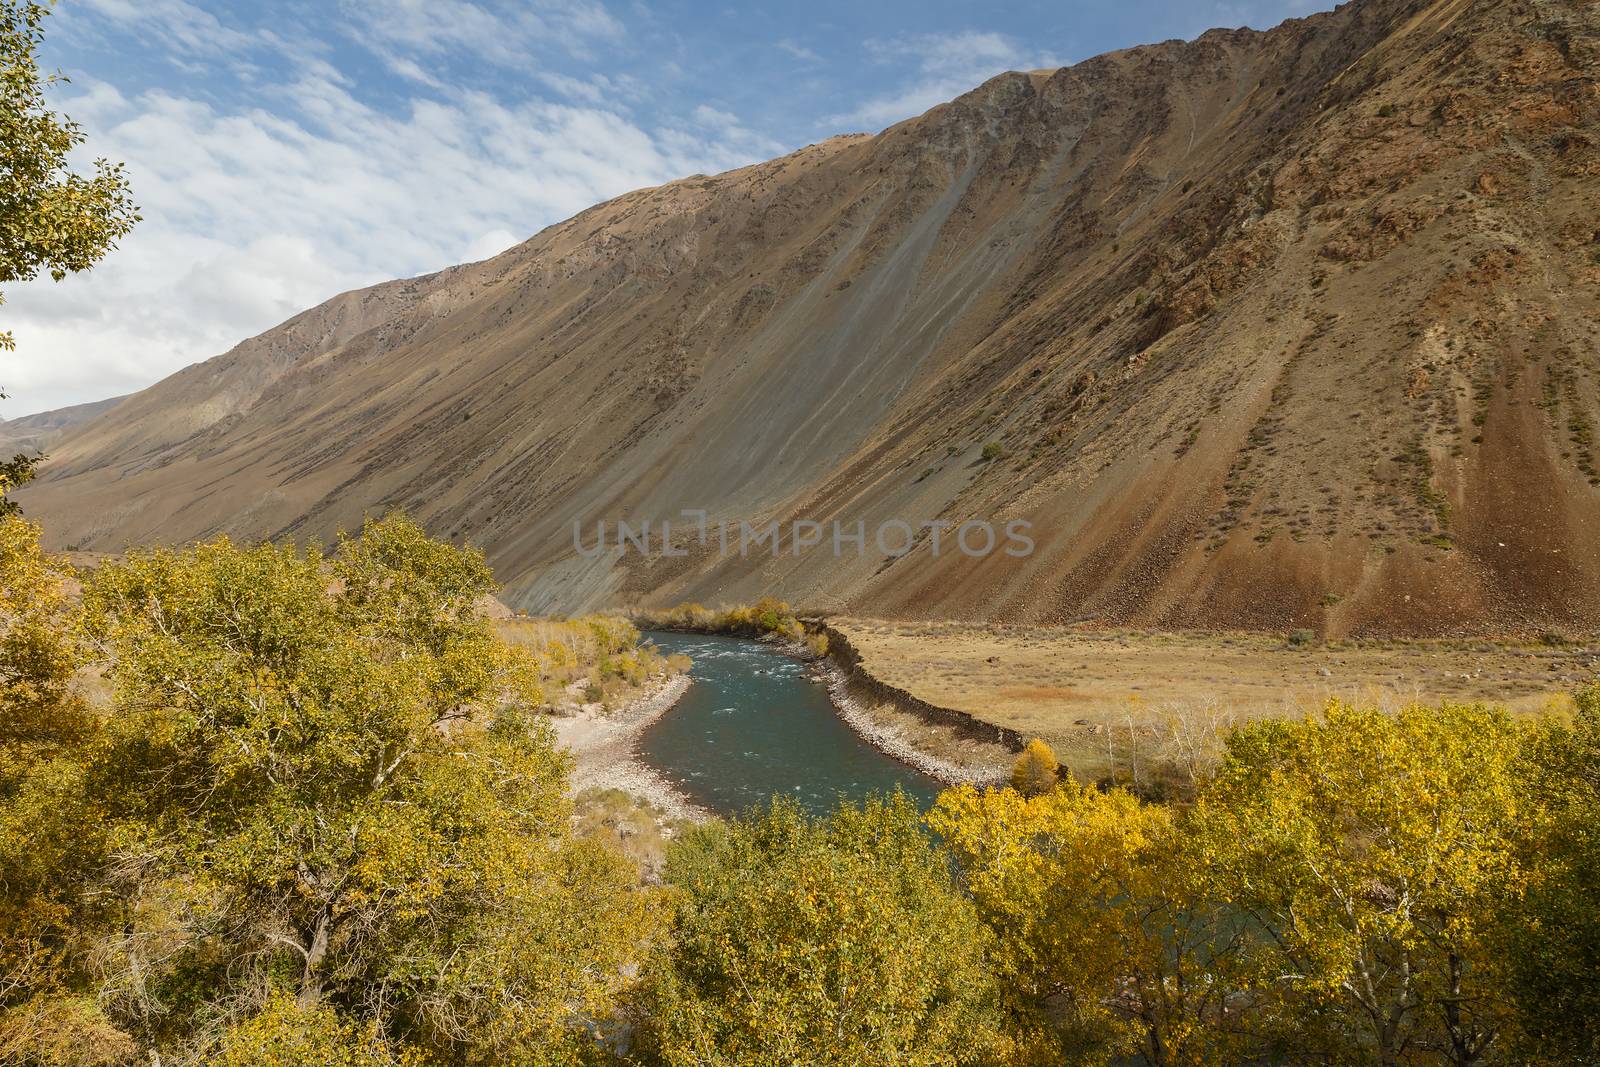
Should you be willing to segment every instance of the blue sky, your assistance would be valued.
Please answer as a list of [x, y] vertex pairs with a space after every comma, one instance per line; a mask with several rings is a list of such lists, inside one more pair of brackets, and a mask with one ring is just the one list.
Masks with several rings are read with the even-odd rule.
[[0, 418], [132, 391], [346, 289], [492, 255], [597, 201], [642, 186], [764, 159], [840, 132], [881, 130], [1006, 70], [1060, 66], [1129, 45], [1197, 34], [1212, 26], [1266, 26], [1331, 5], [1320, 0], [1097, 0], [1075, 3], [843, 2], [710, 4], [635, 0], [340, 0], [210, 3], [193, 0], [58, 0], [43, 59], [72, 80], [54, 93], [56, 106], [84, 124], [91, 154], [125, 160], [145, 219], [114, 255], [88, 275], [9, 287], [0, 316], [20, 342], [0, 376], [11, 396]]

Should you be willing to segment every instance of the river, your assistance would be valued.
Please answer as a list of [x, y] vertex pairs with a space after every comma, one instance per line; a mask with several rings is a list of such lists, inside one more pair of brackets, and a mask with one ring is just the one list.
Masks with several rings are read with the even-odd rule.
[[664, 652], [691, 656], [693, 685], [673, 708], [644, 731], [636, 748], [638, 758], [668, 778], [689, 798], [717, 814], [734, 814], [765, 803], [773, 793], [788, 796], [813, 813], [829, 812], [842, 796], [854, 799], [900, 787], [923, 809], [929, 808], [942, 786], [866, 743], [838, 718], [823, 686], [809, 677], [803, 664], [761, 643], [739, 638], [649, 631], [645, 635]]

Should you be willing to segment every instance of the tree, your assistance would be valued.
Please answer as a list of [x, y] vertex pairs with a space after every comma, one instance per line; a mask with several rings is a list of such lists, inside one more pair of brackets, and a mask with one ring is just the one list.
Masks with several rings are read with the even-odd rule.
[[1041, 739], [1035, 738], [1026, 745], [1014, 764], [1011, 775], [1012, 788], [1025, 796], [1035, 796], [1055, 788], [1059, 780], [1060, 764], [1052, 748]]
[[[49, 5], [31, 0], [0, 0], [0, 284], [31, 279], [45, 271], [58, 282], [69, 273], [86, 270], [113, 248], [138, 219], [121, 165], [97, 159], [91, 176], [75, 174], [68, 166], [68, 154], [85, 140], [79, 125], [48, 110], [44, 90], [61, 79], [59, 75], [42, 76], [36, 60]], [[31, 478], [38, 458], [20, 454], [0, 463], [0, 515], [15, 513], [16, 504], [6, 499], [7, 493]], [[10, 331], [0, 330], [0, 351], [15, 350], [15, 340]]]
[[[28, 455], [24, 453], [16, 453], [10, 460], [0, 461], [0, 517], [11, 516], [20, 513], [20, 508], [7, 494], [31, 480], [42, 457]], [[6, 393], [0, 392], [0, 400], [6, 399]]]
[[[41, 76], [36, 59], [50, 5], [32, 0], [0, 0], [0, 191], [0, 284], [30, 279], [43, 271], [59, 282], [68, 273], [87, 269], [116, 246], [116, 241], [130, 231], [138, 218], [121, 165], [98, 158], [89, 177], [70, 171], [67, 155], [85, 140], [79, 124], [50, 112], [45, 102], [45, 89], [61, 80], [60, 75]], [[0, 350], [14, 349], [14, 339], [9, 332], [0, 331]]]
[[1532, 877], [1529, 891], [1504, 954], [1511, 963], [1523, 1030], [1527, 1062], [1594, 1062], [1600, 1059], [1600, 982], [1595, 981], [1600, 972], [1600, 685], [1590, 685], [1577, 694], [1575, 715], [1571, 725], [1555, 720], [1542, 724], [1530, 747], [1525, 772], [1529, 795], [1543, 801], [1523, 845], [1524, 862]]
[[768, 811], [746, 820], [697, 828], [669, 852], [666, 880], [679, 891], [675, 937], [647, 977], [647, 1025], [641, 1041], [648, 1061], [671, 1065], [929, 1065], [995, 1061], [1000, 1049], [994, 985], [985, 966], [986, 935], [972, 907], [952, 883], [948, 860], [919, 829], [916, 810], [902, 794], [856, 807], [845, 804], [828, 820], [811, 820], [793, 803], [776, 799]]
[[1016, 1012], [1037, 1031], [1055, 1033], [1055, 1063], [1065, 1055], [1101, 1060], [1135, 1057], [1152, 1065], [1222, 1062], [1218, 1030], [1235, 987], [1226, 980], [1237, 942], [1236, 923], [1200, 895], [1202, 881], [1189, 856], [1183, 831], [1167, 808], [1144, 804], [1121, 788], [1102, 793], [1067, 780], [1058, 787], [1029, 797], [1011, 789], [978, 791], [966, 785], [945, 792], [927, 818], [930, 826], [949, 844], [983, 919], [995, 936], [994, 966]]
[[409, 1048], [396, 1048], [377, 1025], [356, 1025], [325, 1006], [306, 1009], [289, 996], [274, 996], [258, 1014], [233, 1027], [225, 1034], [213, 1067], [305, 1067], [312, 1064], [346, 1067], [422, 1067], [428, 1061]]
[[1512, 1017], [1496, 934], [1527, 877], [1514, 844], [1528, 803], [1517, 766], [1521, 732], [1503, 711], [1475, 707], [1407, 708], [1395, 716], [1333, 703], [1320, 720], [1252, 723], [1231, 735], [1219, 774], [1202, 793], [1189, 829], [1214, 880], [1213, 894], [1237, 908], [1253, 929], [1254, 1001], [1258, 1014], [1294, 1055], [1347, 1056], [1384, 1065], [1437, 1060], [1460, 1065], [1480, 1062], [1500, 1040]]
[[91, 1000], [74, 999], [74, 948], [80, 932], [91, 924], [91, 907], [80, 892], [105, 861], [107, 842], [97, 810], [85, 796], [82, 748], [94, 735], [96, 723], [75, 681], [88, 653], [72, 618], [68, 590], [72, 568], [40, 551], [39, 527], [14, 516], [0, 517], [0, 1063], [46, 1058], [51, 1047], [119, 1048], [122, 1041]]
[[649, 934], [655, 904], [622, 858], [571, 836], [565, 755], [554, 749], [550, 728], [532, 714], [540, 696], [530, 653], [502, 644], [472, 605], [493, 588], [482, 555], [431, 541], [408, 519], [392, 517], [366, 524], [360, 539], [344, 538], [331, 559], [285, 546], [238, 547], [224, 539], [180, 552], [154, 549], [102, 567], [85, 592], [89, 628], [108, 651], [116, 712], [95, 755], [87, 791], [104, 805], [119, 846], [108, 889], [126, 905], [115, 935], [101, 945], [101, 1004], [145, 1048], [171, 1058], [209, 1056], [225, 1030], [229, 1048], [249, 1046], [252, 1019], [287, 996], [295, 1011], [260, 1024], [276, 1034], [301, 1025], [313, 1042], [375, 1032], [391, 1045], [481, 1061], [566, 1062], [590, 1039], [583, 1025], [602, 1018]]

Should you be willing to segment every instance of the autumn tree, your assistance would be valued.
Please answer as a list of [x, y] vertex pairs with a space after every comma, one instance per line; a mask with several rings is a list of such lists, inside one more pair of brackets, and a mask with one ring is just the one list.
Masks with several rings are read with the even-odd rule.
[[1054, 1036], [1056, 1063], [1064, 1056], [1098, 1060], [1135, 1056], [1152, 1065], [1221, 1062], [1221, 1026], [1233, 988], [1226, 980], [1237, 944], [1237, 930], [1228, 911], [1207, 902], [1199, 890], [1203, 883], [1172, 812], [1118, 789], [1103, 793], [1067, 781], [1029, 797], [1013, 789], [976, 790], [967, 785], [943, 793], [927, 823], [948, 843], [983, 919], [995, 936], [994, 965], [1014, 1011], [1037, 1033]]
[[1027, 744], [1013, 765], [1010, 781], [1013, 789], [1025, 796], [1035, 796], [1048, 791], [1056, 786], [1060, 773], [1059, 760], [1051, 747], [1041, 739], [1035, 738]]
[[[121, 165], [96, 159], [90, 175], [77, 174], [69, 168], [69, 154], [85, 140], [79, 125], [47, 108], [44, 91], [60, 79], [58, 75], [41, 75], [36, 57], [50, 5], [32, 0], [0, 0], [0, 285], [31, 279], [44, 271], [58, 282], [69, 273], [85, 270], [105, 255], [138, 219]], [[20, 454], [0, 463], [0, 514], [15, 512], [16, 504], [6, 498], [8, 492], [31, 478], [38, 458]], [[13, 351], [16, 343], [10, 331], [0, 330], [0, 351]]]
[[141, 1046], [171, 1060], [212, 1054], [225, 1032], [227, 1048], [246, 1048], [270, 1027], [312, 1026], [307, 1042], [373, 1033], [401, 1053], [430, 1050], [479, 1061], [563, 1062], [589, 1039], [583, 1025], [601, 1019], [648, 932], [651, 903], [624, 860], [570, 835], [565, 755], [555, 749], [549, 728], [531, 714], [540, 696], [529, 654], [501, 643], [472, 605], [494, 587], [481, 555], [432, 541], [405, 518], [389, 517], [342, 541], [331, 559], [285, 546], [238, 547], [224, 539], [180, 552], [149, 550], [101, 567], [85, 593], [90, 629], [108, 652], [115, 710], [87, 788], [107, 809], [121, 856], [107, 887], [128, 904], [116, 935], [101, 947], [101, 1003]]
[[984, 962], [988, 938], [972, 907], [952, 882], [948, 859], [922, 833], [911, 801], [900, 796], [841, 807], [829, 820], [810, 819], [793, 803], [777, 799], [764, 815], [698, 828], [668, 853], [667, 878], [680, 894], [673, 942], [650, 970], [643, 1049], [647, 1062], [677, 1065], [923, 1065], [993, 1062], [1000, 1053], [994, 985]]
[[1514, 843], [1528, 800], [1517, 772], [1520, 732], [1504, 712], [1475, 707], [1408, 708], [1394, 715], [1333, 704], [1321, 719], [1254, 723], [1233, 733], [1217, 777], [1203, 790], [1189, 828], [1215, 881], [1211, 891], [1237, 909], [1252, 930], [1254, 977], [1250, 998], [1263, 1033], [1291, 1057], [1349, 1057], [1388, 1066], [1408, 1062], [1479, 1063], [1493, 1051], [1511, 1020], [1502, 953], [1495, 951], [1495, 932], [1527, 877]]
[[41, 552], [38, 527], [15, 516], [0, 517], [0, 1062], [49, 1061], [54, 1049], [75, 1048], [85, 1063], [96, 1049], [111, 1055], [127, 1051], [125, 1038], [106, 1021], [92, 998], [78, 996], [79, 969], [73, 953], [85, 930], [92, 926], [91, 905], [81, 892], [105, 861], [107, 841], [98, 811], [85, 796], [83, 750], [95, 733], [96, 721], [76, 680], [87, 653], [73, 620], [68, 592], [73, 578], [70, 566]]
[[1526, 792], [1541, 808], [1523, 842], [1524, 862], [1530, 873], [1530, 888], [1503, 954], [1512, 966], [1527, 1062], [1600, 1062], [1600, 924], [1600, 685], [1590, 685], [1577, 694], [1575, 716], [1570, 724], [1556, 720], [1544, 723], [1530, 746], [1526, 766]]

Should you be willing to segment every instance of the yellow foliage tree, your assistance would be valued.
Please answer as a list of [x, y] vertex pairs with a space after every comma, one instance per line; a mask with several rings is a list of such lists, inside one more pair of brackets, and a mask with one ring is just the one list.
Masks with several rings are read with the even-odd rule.
[[1142, 803], [1128, 792], [1087, 790], [1068, 779], [1057, 788], [1029, 797], [1013, 789], [978, 792], [967, 785], [945, 792], [926, 819], [952, 850], [984, 920], [996, 935], [995, 966], [1016, 1010], [1041, 1030], [1055, 1030], [1059, 1054], [1112, 1058], [1138, 1056], [1152, 1065], [1220, 1062], [1215, 1024], [1226, 1014], [1228, 985], [1222, 978], [1235, 942], [1225, 915], [1198, 897], [1199, 882], [1169, 809]]
[[1570, 724], [1555, 718], [1540, 724], [1526, 759], [1526, 793], [1539, 810], [1520, 846], [1531, 883], [1516, 923], [1510, 928], [1503, 952], [1511, 967], [1520, 1020], [1520, 1054], [1526, 1063], [1600, 1063], [1600, 926], [1600, 752], [1600, 684], [1590, 684], [1576, 693], [1576, 712]]
[[1053, 789], [1059, 780], [1060, 763], [1052, 748], [1041, 739], [1035, 738], [1026, 745], [1014, 764], [1010, 779], [1013, 789], [1025, 796], [1035, 796]]
[[1320, 719], [1252, 724], [1232, 734], [1219, 774], [1202, 793], [1188, 829], [1218, 899], [1227, 901], [1259, 935], [1251, 940], [1254, 977], [1248, 994], [1266, 1036], [1297, 1056], [1350, 1057], [1387, 1066], [1409, 1062], [1481, 1063], [1511, 1023], [1502, 954], [1493, 945], [1528, 877], [1515, 844], [1530, 803], [1517, 769], [1522, 733], [1503, 711], [1459, 706], [1406, 708], [1395, 716], [1334, 703]]
[[86, 797], [82, 747], [95, 735], [95, 721], [75, 681], [88, 652], [72, 617], [68, 590], [73, 578], [70, 566], [41, 552], [38, 527], [11, 514], [0, 518], [0, 1062], [27, 1062], [55, 1045], [89, 1047], [116, 1046], [119, 1040], [92, 1000], [73, 1000], [69, 993], [75, 976], [72, 949], [91, 917], [80, 889], [102, 864], [107, 846], [103, 817]]

